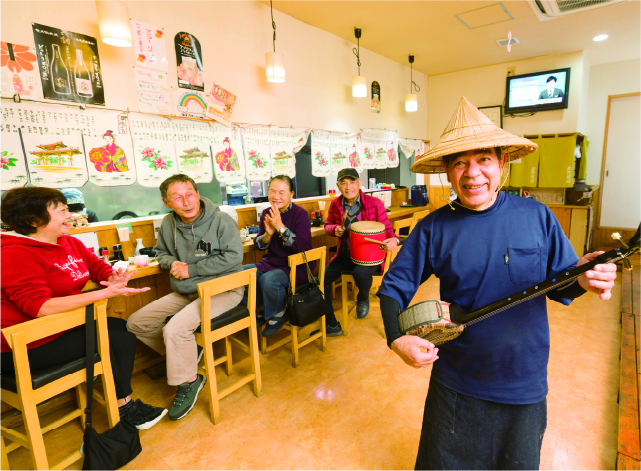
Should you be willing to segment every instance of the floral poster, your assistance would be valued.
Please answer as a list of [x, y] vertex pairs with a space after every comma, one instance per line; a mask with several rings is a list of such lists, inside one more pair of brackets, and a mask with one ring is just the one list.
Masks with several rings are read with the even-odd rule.
[[1, 42], [1, 95], [10, 97], [15, 94], [19, 94], [24, 97], [34, 99], [43, 99], [42, 86], [39, 73], [36, 52], [34, 48], [5, 42]]
[[214, 168], [216, 179], [220, 182], [231, 182], [243, 180], [246, 174], [241, 133], [241, 128], [235, 125], [228, 127], [214, 122], [213, 129], [212, 150], [214, 157]]
[[309, 133], [309, 129], [301, 128], [287, 128], [271, 127], [270, 133], [271, 172], [272, 176], [281, 175], [286, 175], [293, 179], [296, 175], [295, 162], [295, 154], [306, 144]]
[[131, 25], [133, 41], [135, 61], [136, 65], [161, 71], [168, 72], [168, 63], [164, 33], [164, 29], [136, 20], [131, 20]]
[[376, 147], [377, 141], [369, 138], [367, 134], [363, 132], [361, 135], [361, 147], [362, 151], [361, 158], [361, 162], [364, 169], [373, 169], [378, 168], [375, 164]]
[[207, 95], [202, 91], [178, 89], [173, 92], [174, 112], [176, 116], [195, 118], [205, 118], [205, 114], [207, 107]]
[[328, 131], [312, 130], [312, 143], [311, 147], [312, 169], [312, 175], [319, 177], [324, 177], [328, 176], [332, 173], [330, 155], [331, 157], [331, 132]]
[[1, 132], [1, 139], [0, 176], [0, 182], [2, 190], [7, 190], [13, 188], [24, 186], [27, 182], [27, 171], [19, 132]]
[[355, 168], [360, 174], [363, 170], [363, 155], [362, 146], [361, 142], [360, 135], [356, 133], [352, 133], [347, 135], [346, 140], [346, 152], [348, 157], [346, 166], [348, 167]]
[[271, 179], [270, 156], [270, 127], [257, 125], [243, 128], [242, 134], [243, 138], [245, 162], [247, 179], [257, 181], [263, 181]]
[[386, 151], [387, 159], [387, 168], [395, 168], [399, 166], [398, 146], [398, 142], [395, 132], [394, 135], [385, 141], [386, 145], [385, 147]]
[[179, 172], [175, 151], [174, 140], [174, 128], [170, 120], [166, 118], [135, 113], [130, 113], [130, 120], [131, 130], [134, 143], [134, 158], [138, 182], [143, 186], [156, 188], [168, 177]]
[[132, 142], [126, 128], [119, 125], [121, 115], [117, 112], [109, 111], [95, 111], [93, 125], [97, 132], [93, 133], [82, 133], [87, 157], [87, 164], [90, 181], [99, 186], [113, 186], [132, 185], [136, 180], [136, 172]]
[[180, 32], [175, 35], [174, 42], [176, 55], [178, 83], [179, 88], [184, 88], [193, 90], [204, 91], [204, 72], [202, 60], [202, 52], [200, 43], [196, 37], [186, 32]]
[[55, 134], [44, 134], [22, 133], [23, 140], [31, 182], [35, 186], [39, 186], [55, 188], [80, 187], [84, 185], [88, 179], [88, 175], [82, 141], [82, 132], [74, 130], [63, 136]]
[[397, 167], [399, 164], [397, 149], [398, 143], [398, 138], [396, 132], [387, 130], [377, 129], [363, 129], [361, 134], [363, 149], [363, 153], [365, 157], [364, 167], [369, 169], [373, 168], [378, 169]]
[[156, 70], [134, 67], [134, 73], [139, 111], [144, 112], [167, 115], [170, 114], [170, 90], [167, 78], [167, 74]]
[[424, 145], [423, 141], [419, 139], [408, 139], [399, 137], [398, 140], [399, 146], [402, 152], [406, 158], [410, 159], [412, 163], [415, 161], [416, 157], [422, 154]]
[[233, 110], [236, 100], [236, 96], [214, 83], [212, 91], [208, 96], [208, 104], [206, 113], [207, 117], [211, 118], [227, 126], [231, 126], [231, 122]]
[[197, 183], [208, 183], [212, 181], [214, 173], [212, 166], [211, 151], [212, 128], [208, 122], [198, 122], [183, 120], [173, 120], [171, 124], [174, 128], [174, 138], [178, 171], [189, 176]]

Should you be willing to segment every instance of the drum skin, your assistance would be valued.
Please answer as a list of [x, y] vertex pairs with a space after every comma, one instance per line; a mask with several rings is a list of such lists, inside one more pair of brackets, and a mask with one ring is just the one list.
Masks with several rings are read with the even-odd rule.
[[[385, 250], [385, 224], [373, 221], [359, 221], [351, 224], [349, 228], [350, 232], [349, 237], [349, 249], [352, 262], [359, 265], [370, 266], [379, 265], [385, 261]], [[376, 244], [365, 240], [365, 238], [381, 241], [381, 244]]]

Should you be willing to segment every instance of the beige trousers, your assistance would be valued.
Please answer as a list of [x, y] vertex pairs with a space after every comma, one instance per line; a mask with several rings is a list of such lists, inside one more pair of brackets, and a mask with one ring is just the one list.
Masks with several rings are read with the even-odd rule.
[[[169, 385], [179, 385], [186, 382], [197, 374], [197, 345], [195, 339], [194, 331], [199, 327], [201, 319], [201, 300], [197, 294], [186, 296], [174, 292], [147, 305], [130, 316], [127, 322], [127, 329], [135, 334], [137, 338], [161, 355], [166, 355], [167, 373], [167, 380]], [[243, 298], [244, 287], [240, 287], [211, 297], [211, 315], [212, 319], [237, 306]], [[174, 316], [167, 322], [167, 316]]]

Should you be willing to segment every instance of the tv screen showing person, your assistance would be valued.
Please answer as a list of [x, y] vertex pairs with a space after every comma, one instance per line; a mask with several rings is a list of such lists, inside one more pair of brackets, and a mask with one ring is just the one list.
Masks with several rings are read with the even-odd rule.
[[557, 79], [554, 75], [547, 77], [546, 84], [546, 88], [540, 92], [539, 96], [539, 100], [543, 100], [555, 98], [563, 98], [564, 94], [561, 89], [556, 87], [557, 83]]

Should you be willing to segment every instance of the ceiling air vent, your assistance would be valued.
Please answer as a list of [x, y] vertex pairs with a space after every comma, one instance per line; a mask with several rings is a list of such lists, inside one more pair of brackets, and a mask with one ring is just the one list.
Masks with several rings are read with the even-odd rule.
[[544, 21], [571, 14], [620, 3], [628, 0], [527, 0], [533, 11], [540, 21]]
[[[503, 38], [505, 39], [497, 40], [496, 39], [497, 44], [498, 44], [503, 47], [507, 46], [508, 42], [508, 38]], [[510, 39], [510, 43], [513, 44], [517, 44], [521, 42], [515, 37], [513, 37]]]

